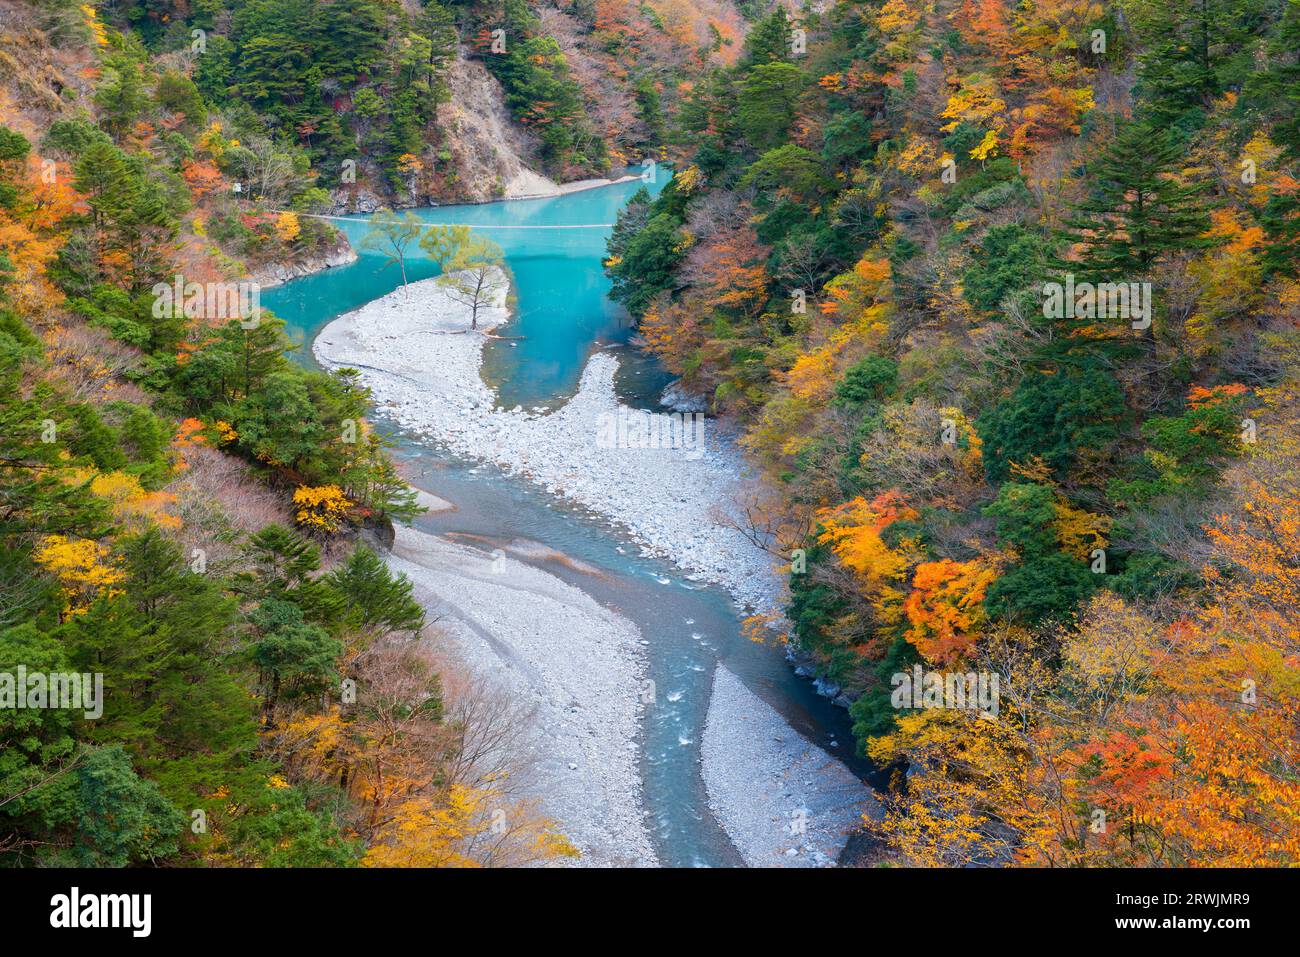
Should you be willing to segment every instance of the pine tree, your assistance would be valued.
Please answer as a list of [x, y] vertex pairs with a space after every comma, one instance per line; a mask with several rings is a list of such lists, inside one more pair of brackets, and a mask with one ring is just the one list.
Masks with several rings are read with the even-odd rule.
[[1271, 136], [1273, 140], [1284, 147], [1292, 157], [1300, 159], [1300, 0], [1289, 0], [1286, 10], [1268, 49], [1274, 61], [1269, 71], [1259, 80], [1259, 86], [1277, 98], [1273, 110], [1276, 120]]
[[75, 166], [75, 184], [78, 191], [86, 194], [99, 252], [114, 251], [121, 253], [127, 266], [130, 289], [134, 292], [144, 291], [165, 274], [172, 243], [178, 233], [178, 223], [165, 201], [163, 191], [150, 182], [142, 163], [130, 159], [117, 147], [106, 141], [96, 141], [87, 148]]
[[107, 57], [104, 67], [104, 78], [94, 96], [95, 104], [99, 108], [103, 127], [119, 140], [130, 128], [149, 102], [149, 98], [144, 86], [139, 62], [124, 54]]
[[1252, 69], [1253, 33], [1264, 21], [1262, 0], [1137, 0], [1130, 9], [1136, 32], [1144, 48], [1140, 56], [1139, 93], [1148, 102], [1148, 114], [1153, 122], [1160, 124], [1175, 122], [1190, 110], [1207, 107], [1222, 91], [1239, 86]]
[[320, 553], [317, 547], [283, 525], [271, 524], [264, 527], [250, 537], [243, 550], [253, 565], [253, 571], [239, 574], [236, 578], [236, 585], [242, 593], [256, 598], [277, 597], [291, 597], [300, 603], [301, 592], [312, 585], [311, 575], [320, 567]]
[[94, 141], [82, 154], [75, 167], [75, 186], [79, 192], [86, 194], [93, 224], [96, 230], [102, 230], [122, 216], [136, 198], [126, 158], [120, 149], [106, 141]]
[[78, 805], [76, 815], [77, 840], [75, 846], [76, 861], [80, 866], [123, 867], [135, 863], [152, 862], [177, 853], [187, 820], [184, 813], [168, 801], [152, 781], [143, 780], [135, 773], [129, 755], [119, 745], [92, 750], [80, 763], [76, 773]]
[[424, 608], [412, 597], [412, 584], [404, 574], [394, 574], [374, 551], [360, 544], [349, 556], [346, 562], [326, 575], [323, 580], [327, 590], [333, 593], [334, 603], [340, 621], [351, 630], [362, 633], [372, 639], [396, 631], [418, 632], [425, 624]]
[[452, 12], [436, 0], [429, 0], [415, 21], [419, 34], [429, 40], [427, 68], [429, 86], [436, 100], [440, 103], [449, 96], [446, 81], [446, 72], [450, 63], [455, 60], [458, 37]]
[[23, 135], [0, 124], [0, 173], [0, 209], [12, 209], [18, 197], [18, 188], [11, 180], [16, 178], [30, 150], [30, 144]]
[[318, 694], [339, 684], [336, 662], [344, 650], [343, 644], [329, 635], [322, 626], [306, 621], [302, 609], [291, 601], [268, 599], [250, 614], [250, 621], [259, 634], [249, 652], [261, 675], [264, 713], [268, 722], [273, 722], [276, 706], [280, 699]]
[[745, 63], [762, 64], [790, 60], [791, 52], [792, 28], [784, 7], [778, 4], [769, 15], [757, 23], [746, 39]]
[[772, 62], [754, 65], [741, 85], [735, 116], [736, 122], [747, 142], [759, 151], [775, 148], [785, 142], [796, 114], [796, 103], [800, 94], [801, 72], [790, 63]]
[[1065, 239], [1078, 245], [1078, 261], [1060, 264], [1082, 279], [1129, 283], [1149, 276], [1155, 263], [1169, 252], [1207, 245], [1202, 236], [1210, 224], [1200, 197], [1207, 187], [1202, 183], [1184, 183], [1174, 177], [1182, 151], [1166, 131], [1158, 131], [1140, 123], [1122, 128], [1102, 157], [1087, 170], [1092, 191], [1066, 222]]

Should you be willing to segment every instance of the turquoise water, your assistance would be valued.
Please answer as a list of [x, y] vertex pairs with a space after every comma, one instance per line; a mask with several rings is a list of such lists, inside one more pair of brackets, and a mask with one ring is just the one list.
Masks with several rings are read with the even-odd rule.
[[869, 762], [855, 757], [848, 713], [817, 694], [811, 682], [796, 675], [778, 648], [750, 641], [740, 630], [741, 613], [724, 589], [687, 581], [673, 565], [645, 556], [598, 520], [525, 481], [506, 476], [493, 466], [466, 463], [407, 439], [397, 451], [414, 482], [456, 505], [456, 510], [417, 518], [416, 527], [486, 551], [538, 542], [597, 571], [588, 572], [554, 559], [523, 560], [569, 582], [636, 624], [646, 642], [647, 677], [654, 682], [655, 696], [646, 706], [641, 731], [641, 774], [647, 826], [661, 863], [673, 867], [741, 866], [742, 858], [710, 811], [700, 768], [700, 748], [716, 665], [725, 664], [750, 690], [780, 712], [796, 731], [838, 757], [865, 781], [880, 782]]
[[[484, 359], [484, 376], [498, 388], [502, 406], [545, 404], [572, 394], [591, 350], [613, 343], [626, 343], [632, 332], [626, 312], [606, 298], [610, 285], [601, 265], [610, 228], [566, 228], [614, 223], [618, 210], [642, 187], [657, 195], [669, 178], [661, 169], [653, 182], [632, 181], [551, 198], [421, 209], [412, 212], [429, 224], [469, 224], [501, 247], [513, 276], [517, 300], [512, 320], [504, 333], [524, 339], [489, 342]], [[398, 288], [402, 278], [396, 264], [384, 266], [384, 257], [364, 252], [359, 245], [368, 228], [364, 216], [334, 220], [360, 254], [357, 263], [325, 271], [265, 291], [261, 304], [286, 321], [290, 335], [307, 344], [327, 321]], [[406, 268], [410, 281], [436, 276], [438, 269], [413, 242]], [[666, 384], [666, 378], [651, 367], [635, 369], [646, 378], [645, 391]]]
[[[648, 675], [662, 692], [646, 710], [641, 733], [641, 765], [647, 823], [661, 861], [668, 866], [735, 866], [742, 859], [708, 808], [698, 757], [715, 666], [722, 661], [753, 691], [782, 713], [797, 731], [845, 760], [864, 780], [873, 769], [853, 757], [848, 714], [817, 695], [810, 682], [796, 676], [778, 649], [748, 641], [740, 631], [741, 612], [722, 589], [689, 582], [673, 566], [647, 557], [605, 524], [525, 481], [422, 445], [377, 415], [376, 426], [398, 440], [396, 456], [419, 486], [457, 505], [457, 510], [419, 518], [416, 526], [488, 551], [517, 542], [537, 542], [598, 569], [599, 575], [586, 574], [548, 559], [531, 562], [579, 587], [636, 623], [647, 643]], [[415, 211], [426, 222], [478, 224], [503, 246], [518, 296], [518, 317], [510, 322], [510, 334], [527, 336], [515, 346], [494, 341], [484, 374], [497, 385], [503, 406], [550, 404], [573, 392], [591, 350], [628, 339], [630, 330], [622, 312], [605, 298], [609, 287], [600, 265], [608, 230], [505, 230], [501, 226], [613, 223], [617, 210], [642, 184], [633, 182], [554, 198]], [[331, 319], [395, 289], [401, 281], [396, 267], [381, 269], [382, 257], [364, 256], [350, 266], [295, 280], [263, 294], [263, 304], [289, 322], [290, 332], [307, 345]], [[619, 392], [627, 402], [645, 406], [666, 380], [661, 370], [636, 350], [620, 350]], [[407, 266], [411, 280], [437, 273], [428, 259], [417, 259]], [[365, 231], [363, 221], [341, 224], [355, 243]], [[310, 363], [309, 348], [299, 354]]]

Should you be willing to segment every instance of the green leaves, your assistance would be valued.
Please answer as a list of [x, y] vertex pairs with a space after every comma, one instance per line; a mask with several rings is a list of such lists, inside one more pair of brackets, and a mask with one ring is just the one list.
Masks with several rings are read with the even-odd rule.
[[997, 518], [997, 533], [1000, 540], [1015, 549], [1020, 560], [1000, 576], [989, 588], [985, 605], [991, 613], [1027, 624], [1068, 615], [1097, 587], [1100, 578], [1091, 572], [1089, 564], [1077, 557], [1058, 550], [1056, 491], [1048, 486], [1034, 483], [1008, 482], [1001, 486], [995, 501], [984, 507], [983, 514]]
[[412, 596], [413, 585], [404, 574], [394, 575], [383, 560], [371, 549], [359, 544], [343, 564], [324, 576], [323, 583], [333, 596], [334, 610], [332, 618], [351, 632], [363, 634], [369, 641], [396, 631], [418, 633], [425, 625], [424, 609]]
[[737, 105], [736, 122], [739, 129], [750, 145], [760, 151], [772, 149], [782, 144], [787, 138], [795, 116], [795, 107], [800, 95], [803, 81], [800, 69], [789, 63], [776, 62], [756, 64], [741, 82]]
[[424, 225], [414, 213], [407, 211], [400, 216], [389, 209], [380, 209], [369, 218], [367, 231], [359, 242], [362, 249], [375, 252], [385, 257], [385, 266], [397, 264], [400, 269], [404, 287], [407, 281], [405, 265], [406, 257], [412, 242], [418, 239]]
[[743, 62], [747, 64], [766, 64], [775, 62], [788, 61], [791, 55], [792, 27], [784, 6], [777, 5], [766, 17], [756, 23], [746, 38]]
[[261, 635], [251, 646], [250, 657], [264, 675], [264, 695], [268, 712], [273, 712], [278, 698], [314, 695], [337, 686], [339, 677], [336, 668], [336, 661], [345, 649], [342, 642], [332, 638], [324, 628], [306, 621], [302, 609], [293, 602], [277, 599], [267, 599], [249, 615], [250, 623]]
[[1185, 149], [1175, 142], [1167, 130], [1158, 130], [1142, 124], [1132, 124], [1122, 127], [1104, 154], [1088, 168], [1089, 195], [1067, 222], [1065, 237], [1079, 246], [1079, 261], [1059, 264], [1062, 271], [1074, 271], [1080, 279], [1126, 283], [1149, 276], [1154, 265], [1164, 256], [1178, 250], [1201, 248], [1208, 243], [1201, 235], [1210, 227], [1201, 196], [1209, 186], [1203, 182], [1184, 182], [1178, 177]]
[[[45, 826], [53, 819], [62, 818], [56, 797], [40, 785], [60, 768], [71, 765], [80, 747], [75, 739], [74, 722], [76, 712], [62, 709], [6, 707], [0, 710], [0, 816], [10, 819], [27, 819], [28, 826]], [[55, 636], [31, 623], [0, 631], [0, 673], [14, 675], [20, 665], [31, 673], [68, 672], [70, 668], [67, 650]]]
[[849, 368], [836, 386], [833, 401], [838, 404], [860, 405], [864, 403], [880, 401], [894, 389], [897, 383], [898, 369], [897, 363], [888, 358], [872, 354], [865, 357]]
[[1007, 570], [989, 587], [985, 603], [990, 614], [1029, 625], [1049, 620], [1066, 619], [1098, 586], [1100, 577], [1091, 572], [1087, 563], [1059, 551], [1032, 558]]
[[984, 444], [985, 469], [990, 482], [1003, 482], [1011, 475], [1011, 463], [1026, 465], [1037, 455], [1060, 480], [1087, 481], [1088, 477], [1075, 471], [1084, 455], [1093, 460], [1105, 459], [1108, 448], [1117, 440], [1126, 409], [1124, 392], [1112, 373], [1097, 364], [1086, 364], [1081, 367], [1062, 366], [1054, 370], [1028, 372], [1011, 395], [981, 415], [976, 425]]
[[963, 289], [966, 299], [977, 308], [991, 312], [999, 309], [1005, 296], [1043, 279], [1045, 267], [1042, 238], [1017, 224], [991, 227], [978, 246], [972, 263], [963, 273]]
[[672, 272], [684, 258], [686, 246], [680, 221], [665, 211], [652, 216], [626, 243], [620, 260], [607, 268], [614, 284], [610, 296], [623, 303], [634, 316], [641, 316], [657, 295], [673, 287], [675, 280]]
[[94, 96], [94, 101], [99, 110], [102, 126], [117, 139], [123, 136], [129, 129], [148, 104], [149, 98], [144, 84], [141, 63], [135, 58], [125, 53], [116, 53], [105, 58], [102, 78]]
[[87, 196], [92, 224], [97, 232], [96, 241], [124, 257], [129, 276], [129, 292], [137, 293], [149, 288], [167, 272], [171, 241], [175, 239], [179, 226], [176, 216], [185, 204], [169, 196], [166, 185], [150, 175], [139, 157], [128, 157], [122, 150], [105, 140], [90, 141], [74, 166], [76, 188]]
[[1238, 455], [1242, 449], [1241, 436], [1242, 402], [1219, 400], [1191, 408], [1179, 415], [1152, 417], [1142, 424], [1141, 435], [1149, 445], [1137, 462], [1131, 463], [1124, 476], [1111, 482], [1107, 489], [1112, 498], [1129, 505], [1141, 505], [1163, 496], [1189, 496], [1205, 494], [1225, 459]]
[[120, 746], [92, 750], [79, 763], [76, 773], [78, 838], [74, 851], [77, 864], [90, 867], [125, 867], [133, 864], [158, 862], [179, 850], [181, 835], [187, 823], [185, 815], [165, 799], [155, 783], [138, 778], [126, 753]]
[[237, 410], [236, 427], [239, 432], [239, 445], [252, 457], [267, 463], [295, 469], [318, 457], [325, 443], [326, 433], [303, 376], [294, 371], [282, 370], [269, 374], [258, 388], [240, 402]]
[[[0, 163], [16, 166], [25, 159], [30, 151], [30, 145], [25, 136], [0, 123]], [[5, 181], [6, 177], [0, 176], [0, 208], [12, 208], [18, 196], [17, 188], [11, 183]]]
[[471, 243], [473, 237], [469, 226], [455, 225], [435, 224], [427, 228], [419, 240], [419, 247], [426, 252], [431, 260], [438, 264], [441, 271], [446, 272], [449, 264], [459, 253]]
[[302, 601], [301, 595], [312, 586], [312, 575], [320, 566], [320, 552], [317, 546], [283, 525], [273, 523], [265, 526], [252, 535], [244, 546], [246, 556], [253, 566], [251, 571], [239, 575], [236, 580], [244, 594], [258, 598], [276, 597]]
[[1141, 45], [1138, 90], [1150, 119], [1161, 128], [1199, 125], [1201, 112], [1223, 91], [1239, 87], [1255, 68], [1253, 38], [1269, 28], [1268, 2], [1261, 0], [1137, 0], [1124, 7]]
[[751, 185], [768, 193], [785, 187], [803, 202], [810, 202], [829, 185], [824, 173], [820, 157], [808, 150], [794, 144], [786, 144], [767, 151], [746, 170], [738, 184], [743, 188]]
[[1032, 483], [1006, 482], [1000, 487], [996, 500], [982, 509], [983, 514], [997, 518], [997, 533], [1000, 540], [1012, 545], [1023, 555], [1041, 555], [1054, 551], [1056, 546], [1056, 534], [1052, 527], [1056, 517], [1056, 493], [1048, 486]]
[[485, 55], [484, 62], [497, 76], [505, 87], [507, 104], [518, 121], [533, 131], [541, 140], [543, 156], [550, 170], [558, 172], [570, 169], [604, 173], [609, 165], [604, 140], [597, 134], [587, 114], [581, 91], [570, 72], [567, 60], [554, 37], [531, 32], [536, 28], [535, 21], [524, 40], [511, 40], [506, 53]]

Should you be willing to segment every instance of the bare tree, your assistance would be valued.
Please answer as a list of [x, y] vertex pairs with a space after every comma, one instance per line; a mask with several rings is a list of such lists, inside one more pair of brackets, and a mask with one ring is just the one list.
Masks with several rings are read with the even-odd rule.
[[528, 786], [537, 758], [529, 730], [533, 727], [534, 709], [521, 704], [505, 689], [487, 680], [448, 667], [440, 669], [445, 681], [446, 700], [444, 720], [448, 736], [445, 742], [445, 772], [449, 782], [476, 787], [491, 785], [504, 795], [513, 795]]
[[452, 299], [471, 308], [471, 329], [477, 329], [477, 319], [480, 309], [496, 304], [509, 285], [502, 268], [504, 263], [502, 251], [497, 244], [485, 238], [476, 236], [467, 230], [462, 234], [446, 234], [439, 236], [437, 242], [422, 241], [421, 245], [433, 255], [446, 257], [440, 261], [443, 271], [437, 282], [445, 288]]
[[282, 206], [302, 186], [303, 178], [297, 171], [291, 155], [280, 148], [268, 137], [253, 136], [231, 151], [240, 177], [248, 183], [248, 191], [252, 198], [266, 203], [272, 207]]
[[714, 505], [711, 516], [716, 524], [736, 530], [753, 545], [772, 555], [788, 561], [792, 549], [802, 546], [807, 540], [815, 526], [812, 507], [804, 503], [782, 498], [758, 479], [746, 481], [737, 492], [733, 503]]
[[396, 263], [401, 271], [403, 286], [409, 296], [408, 280], [405, 265], [408, 249], [424, 228], [422, 222], [412, 213], [408, 211], [400, 217], [391, 210], [385, 208], [374, 213], [369, 220], [369, 228], [360, 243], [363, 249], [372, 250], [386, 257], [385, 266]]

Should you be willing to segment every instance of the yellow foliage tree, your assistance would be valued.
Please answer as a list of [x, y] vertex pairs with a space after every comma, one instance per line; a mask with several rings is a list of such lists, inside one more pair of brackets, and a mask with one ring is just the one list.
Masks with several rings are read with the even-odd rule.
[[353, 505], [339, 486], [331, 484], [322, 486], [300, 486], [294, 491], [293, 502], [295, 513], [295, 520], [299, 526], [311, 531], [332, 535], [341, 529]]
[[[156, 524], [164, 528], [175, 529], [182, 525], [180, 518], [168, 512], [167, 508], [176, 501], [176, 495], [164, 491], [150, 492], [143, 488], [138, 477], [119, 471], [95, 474], [90, 480], [89, 490], [95, 495], [108, 501], [114, 517], [134, 529], [139, 529], [150, 523]], [[73, 474], [77, 482], [85, 481], [86, 473], [78, 472]]]
[[301, 225], [297, 214], [291, 211], [284, 211], [277, 216], [274, 227], [277, 236], [283, 243], [290, 243], [297, 239], [301, 232]]
[[108, 546], [86, 539], [71, 539], [62, 535], [49, 535], [42, 538], [33, 555], [35, 562], [58, 579], [64, 600], [63, 620], [85, 613], [96, 599], [102, 596], [112, 597], [122, 591], [113, 587], [124, 580], [125, 574], [115, 563]]
[[948, 121], [941, 129], [951, 131], [963, 122], [995, 131], [1002, 129], [1006, 121], [1002, 115], [1008, 106], [1000, 93], [997, 80], [989, 74], [975, 73], [962, 78], [958, 91], [951, 95], [941, 115]]
[[896, 493], [886, 492], [871, 501], [858, 497], [840, 506], [819, 511], [816, 516], [822, 527], [818, 543], [830, 545], [840, 563], [857, 575], [864, 594], [877, 614], [881, 625], [889, 626], [902, 620], [905, 593], [903, 586], [908, 570], [918, 558], [918, 546], [909, 538], [893, 549], [880, 536], [891, 525], [900, 520], [911, 520], [918, 517], [918, 513], [906, 505]]
[[538, 815], [524, 802], [504, 802], [494, 790], [453, 784], [440, 799], [414, 798], [397, 805], [388, 822], [382, 825], [361, 864], [370, 867], [461, 867], [520, 866], [580, 856], [576, 848], [554, 828], [552, 821]]
[[997, 153], [999, 142], [997, 131], [989, 130], [985, 134], [981, 142], [969, 151], [970, 157], [981, 162], [985, 161]]

